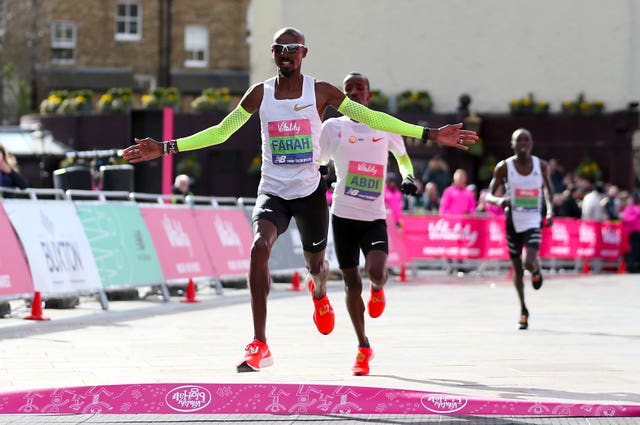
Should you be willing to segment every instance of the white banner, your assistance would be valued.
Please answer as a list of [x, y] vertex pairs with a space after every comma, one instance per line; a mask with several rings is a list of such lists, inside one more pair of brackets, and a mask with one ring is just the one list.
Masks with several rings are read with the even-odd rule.
[[27, 257], [34, 284], [34, 289], [41, 292], [43, 296], [63, 295], [97, 292], [102, 289], [101, 281], [88, 240], [73, 203], [48, 200], [17, 200], [4, 200], [4, 208], [21, 241]]

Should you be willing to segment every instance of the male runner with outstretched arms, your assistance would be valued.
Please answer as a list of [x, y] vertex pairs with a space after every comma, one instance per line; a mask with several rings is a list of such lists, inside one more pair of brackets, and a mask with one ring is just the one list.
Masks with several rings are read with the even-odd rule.
[[258, 195], [252, 218], [254, 236], [250, 254], [249, 283], [254, 333], [252, 342], [245, 347], [245, 357], [236, 368], [238, 372], [257, 371], [274, 363], [266, 339], [267, 300], [271, 282], [268, 264], [271, 249], [276, 240], [287, 228], [291, 217], [295, 217], [301, 238], [306, 266], [315, 284], [312, 296], [314, 307], [313, 319], [318, 330], [324, 334], [330, 333], [334, 325], [334, 313], [326, 294], [326, 283], [329, 270], [325, 252], [329, 218], [325, 194], [325, 182], [319, 172], [319, 137], [322, 117], [327, 106], [331, 105], [343, 114], [378, 129], [432, 141], [465, 150], [478, 139], [475, 132], [461, 129], [462, 123], [431, 129], [404, 122], [384, 113], [371, 110], [351, 100], [337, 87], [301, 73], [301, 64], [308, 51], [303, 33], [293, 28], [282, 28], [275, 33], [271, 51], [278, 71], [276, 76], [249, 88], [236, 108], [227, 115], [219, 124], [187, 137], [161, 142], [151, 138], [135, 139], [135, 144], [123, 150], [123, 158], [132, 163], [154, 159], [164, 155], [202, 148], [222, 143], [247, 122], [253, 113], [258, 112], [261, 120], [262, 152], [261, 179], [258, 188]]

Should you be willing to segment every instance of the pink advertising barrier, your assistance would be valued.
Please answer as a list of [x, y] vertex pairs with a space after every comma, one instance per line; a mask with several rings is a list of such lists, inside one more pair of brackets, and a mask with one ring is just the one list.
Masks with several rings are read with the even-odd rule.
[[616, 261], [622, 254], [621, 250], [622, 240], [622, 227], [620, 222], [607, 222], [601, 223], [596, 221], [564, 218], [555, 218], [551, 228], [543, 228], [540, 254], [541, 258], [563, 258], [567, 259], [586, 258], [599, 258], [605, 260]]
[[211, 261], [218, 277], [238, 275], [245, 275], [249, 269], [249, 257], [253, 238], [251, 229], [243, 208], [224, 209], [226, 208], [214, 209], [194, 208], [193, 213], [201, 236]]
[[198, 226], [190, 207], [185, 207], [146, 205], [140, 205], [140, 211], [148, 229], [159, 259], [165, 280], [187, 280], [191, 278], [216, 276], [215, 272], [202, 239], [202, 231]]
[[569, 417], [631, 417], [640, 415], [640, 405], [606, 404], [577, 402], [573, 403], [476, 398], [458, 395], [398, 389], [336, 385], [273, 384], [262, 383], [230, 384], [160, 384], [113, 385], [60, 388], [7, 393], [0, 394], [0, 414], [239, 414], [314, 415], [357, 414], [453, 415]]
[[[402, 238], [409, 258], [436, 258], [505, 260], [509, 258], [506, 244], [505, 217], [497, 217], [452, 216], [448, 217], [403, 215], [403, 223]], [[620, 223], [610, 222], [601, 223], [593, 221], [563, 218], [555, 218], [551, 228], [542, 228], [541, 258], [564, 258], [569, 259], [597, 257], [606, 260], [616, 260], [621, 256], [622, 228]]]
[[0, 203], [0, 235], [2, 235], [2, 253], [0, 256], [0, 297], [5, 298], [17, 298], [27, 295], [31, 296], [34, 292], [34, 287], [29, 268], [22, 247], [7, 215], [2, 203]]
[[[497, 218], [491, 220], [481, 217], [452, 216], [448, 217], [430, 216], [415, 216], [405, 215], [403, 219], [403, 231], [402, 235], [409, 258], [436, 258], [465, 259], [506, 258], [506, 250], [501, 249], [501, 244], [505, 243], [504, 237], [500, 237], [500, 232], [504, 233], [504, 221]], [[489, 229], [497, 233], [489, 237]]]
[[387, 214], [386, 223], [387, 221], [388, 245], [388, 254], [387, 265], [391, 267], [400, 267], [407, 264], [409, 257], [408, 259], [406, 248], [399, 229], [395, 224], [391, 214]]

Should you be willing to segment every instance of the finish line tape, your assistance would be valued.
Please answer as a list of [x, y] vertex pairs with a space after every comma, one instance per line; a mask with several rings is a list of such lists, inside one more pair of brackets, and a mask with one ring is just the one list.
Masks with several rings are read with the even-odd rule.
[[621, 417], [640, 416], [640, 405], [577, 403], [568, 403], [475, 398], [458, 395], [387, 388], [327, 385], [283, 384], [154, 384], [115, 385], [72, 387], [0, 393], [0, 414], [212, 414], [274, 414], [278, 415], [297, 414], [406, 414], [471, 415], [587, 417]]

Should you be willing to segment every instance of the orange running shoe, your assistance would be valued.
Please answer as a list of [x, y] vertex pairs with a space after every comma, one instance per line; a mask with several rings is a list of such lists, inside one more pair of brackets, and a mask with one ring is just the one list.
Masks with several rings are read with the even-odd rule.
[[368, 375], [370, 370], [369, 365], [369, 361], [373, 359], [374, 352], [371, 347], [358, 347], [358, 353], [356, 357], [355, 363], [352, 369], [354, 375], [359, 376]]
[[308, 288], [311, 294], [314, 306], [313, 320], [319, 332], [325, 335], [331, 333], [334, 328], [335, 322], [335, 316], [334, 311], [326, 295], [320, 299], [316, 299], [314, 296], [315, 283], [311, 280], [309, 281]]
[[370, 317], [375, 318], [379, 317], [383, 313], [386, 304], [386, 300], [383, 286], [379, 291], [374, 291], [372, 283], [370, 285], [370, 297], [368, 303], [368, 310]]
[[242, 362], [237, 365], [237, 373], [248, 372], [255, 372], [260, 371], [261, 368], [271, 366], [273, 365], [273, 359], [267, 344], [256, 339], [245, 347], [245, 356]]

